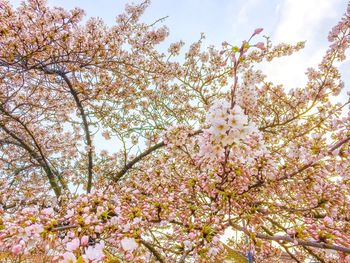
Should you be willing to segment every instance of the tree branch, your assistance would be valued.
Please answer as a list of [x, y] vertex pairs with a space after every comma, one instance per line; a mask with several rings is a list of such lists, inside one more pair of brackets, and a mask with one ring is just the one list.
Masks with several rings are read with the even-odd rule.
[[[295, 262], [300, 263], [302, 262], [288, 250], [290, 249], [285, 245], [280, 243], [279, 244], [280, 246], [284, 248], [284, 249], [287, 253]], [[272, 236], [273, 235], [266, 227], [262, 227], [263, 230], [268, 234]]]
[[63, 78], [69, 88], [70, 92], [72, 95], [80, 112], [81, 118], [82, 118], [85, 136], [86, 141], [88, 149], [88, 178], [87, 189], [87, 193], [91, 192], [92, 185], [92, 181], [93, 173], [92, 175], [93, 164], [93, 160], [92, 156], [93, 152], [91, 136], [90, 135], [89, 127], [85, 111], [80, 100], [79, 99], [78, 95], [69, 79], [64, 73], [60, 72], [58, 74]]
[[[309, 247], [303, 246], [303, 249], [306, 251], [317, 260], [322, 263], [325, 263], [325, 261], [318, 255], [312, 251]], [[279, 223], [275, 221], [268, 217], [266, 217], [269, 222], [274, 226], [277, 227], [285, 232], [288, 230]], [[266, 233], [267, 232], [269, 235], [274, 235], [270, 232], [268, 232], [266, 231], [270, 231], [267, 228], [263, 228]], [[283, 246], [282, 244], [279, 245]]]
[[[140, 161], [145, 157], [158, 149], [163, 147], [165, 145], [164, 141], [162, 141], [149, 148], [133, 159], [129, 162], [113, 177], [113, 181], [117, 182], [118, 181], [126, 174], [128, 170], [132, 168], [134, 165]], [[198, 130], [189, 135], [189, 137], [191, 137], [199, 134], [202, 133], [202, 130]]]
[[328, 249], [342, 252], [350, 254], [350, 247], [344, 247], [336, 245], [326, 244], [328, 243], [319, 242], [315, 240], [311, 240], [307, 241], [295, 238], [289, 237], [291, 236], [274, 235], [270, 235], [259, 233], [252, 233], [247, 229], [231, 222], [230, 221], [230, 225], [237, 230], [241, 231], [248, 235], [251, 235], [257, 238], [262, 239], [276, 241], [283, 241], [291, 243], [297, 243], [296, 245], [312, 247], [324, 249]]
[[[315, 165], [318, 162], [323, 159], [323, 155], [322, 157], [308, 163], [304, 165], [296, 171], [285, 175], [275, 180], [277, 181], [281, 181], [292, 177]], [[350, 136], [347, 137], [339, 141], [333, 146], [329, 148], [328, 153], [329, 155], [333, 154], [333, 152], [349, 141], [350, 141]], [[248, 192], [252, 189], [257, 188], [264, 185], [264, 181], [259, 181], [249, 186], [247, 190], [243, 191], [240, 195], [244, 194]]]
[[153, 244], [151, 244], [146, 241], [141, 239], [140, 241], [141, 243], [142, 244], [152, 253], [159, 262], [164, 263], [165, 263], [165, 261], [162, 256], [152, 245]]
[[87, 189], [87, 193], [91, 192], [92, 185], [93, 171], [93, 152], [92, 141], [89, 129], [89, 125], [87, 120], [87, 116], [85, 112], [84, 108], [78, 96], [78, 94], [74, 88], [70, 80], [67, 76], [65, 72], [58, 70], [49, 69], [43, 66], [39, 67], [37, 67], [37, 69], [42, 70], [44, 73], [49, 74], [55, 74], [61, 77], [67, 85], [71, 94], [73, 97], [81, 116], [83, 123], [83, 128], [84, 130], [86, 143], [88, 148], [87, 153], [88, 151], [88, 176]]
[[20, 138], [14, 133], [9, 130], [6, 126], [1, 123], [0, 124], [0, 128], [1, 128], [10, 136], [19, 143], [15, 145], [20, 145], [20, 147], [27, 151], [31, 157], [35, 159], [38, 163], [44, 170], [49, 180], [50, 185], [53, 190], [54, 190], [56, 197], [59, 197], [61, 194], [61, 189], [58, 184], [56, 180], [56, 178], [50, 167], [44, 159], [44, 156], [39, 156], [25, 141]]
[[165, 144], [162, 140], [162, 142], [158, 143], [151, 147], [146, 150], [139, 155], [137, 156], [129, 162], [113, 177], [113, 181], [117, 182], [118, 181], [124, 176], [129, 169], [130, 169], [137, 163], [142, 159], [153, 152], [162, 147], [166, 145]]
[[64, 226], [59, 226], [52, 229], [51, 231], [61, 231], [71, 229], [76, 228], [79, 226], [77, 225], [62, 225]]

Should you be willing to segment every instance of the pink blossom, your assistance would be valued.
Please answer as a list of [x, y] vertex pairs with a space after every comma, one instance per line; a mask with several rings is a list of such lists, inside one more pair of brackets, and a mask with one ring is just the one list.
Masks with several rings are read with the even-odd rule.
[[42, 225], [40, 224], [35, 224], [31, 225], [25, 228], [26, 235], [27, 237], [34, 236], [38, 236], [40, 233], [44, 231], [44, 229]]
[[136, 243], [134, 238], [128, 238], [126, 237], [121, 240], [121, 242], [122, 248], [127, 251], [132, 251], [138, 247], [137, 243]]
[[99, 225], [98, 224], [95, 228], [95, 232], [98, 233], [102, 233], [103, 230], [103, 226]]
[[265, 50], [266, 48], [264, 43], [262, 42], [257, 42], [259, 43], [255, 44], [256, 47], [262, 50]]
[[214, 236], [212, 240], [212, 242], [217, 243], [221, 240], [220, 239], [218, 236]]
[[143, 221], [142, 220], [140, 217], [136, 217], [135, 219], [134, 217], [133, 224], [138, 224]]
[[333, 219], [330, 217], [326, 216], [323, 220], [326, 226], [327, 225], [329, 226], [333, 224]]
[[79, 238], [74, 238], [74, 239], [66, 244], [66, 249], [69, 251], [73, 251], [77, 249], [79, 247], [80, 243], [80, 242]]
[[119, 221], [119, 218], [117, 216], [113, 216], [110, 220], [111, 225], [117, 225]]
[[94, 246], [90, 246], [85, 249], [85, 255], [82, 257], [86, 260], [97, 261], [101, 261], [104, 257], [103, 249], [104, 247], [104, 242], [99, 242], [101, 243], [98, 243]]
[[44, 209], [40, 212], [44, 215], [51, 216], [55, 213], [54, 212], [53, 208], [49, 207], [51, 208], [49, 208]]
[[81, 238], [80, 244], [82, 245], [80, 246], [87, 246], [89, 241], [89, 237], [85, 235]]
[[293, 229], [287, 229], [287, 231], [286, 232], [290, 235], [295, 235], [296, 233], [297, 232]]
[[22, 245], [18, 244], [17, 244], [12, 247], [11, 252], [15, 254], [16, 255], [20, 254], [21, 253], [23, 248]]
[[105, 210], [102, 206], [98, 206], [97, 209], [97, 213], [96, 211], [97, 216], [101, 215], [104, 211]]
[[72, 209], [69, 210], [68, 209], [65, 217], [66, 218], [71, 218], [74, 214], [74, 210]]
[[73, 263], [77, 262], [77, 260], [75, 256], [72, 252], [66, 252], [62, 255], [63, 257], [63, 259], [58, 262], [60, 263]]
[[190, 232], [189, 235], [188, 235], [191, 240], [195, 239], [196, 235], [194, 232]]
[[219, 250], [219, 248], [213, 247], [211, 247], [208, 252], [208, 253], [210, 256], [214, 256], [218, 254]]

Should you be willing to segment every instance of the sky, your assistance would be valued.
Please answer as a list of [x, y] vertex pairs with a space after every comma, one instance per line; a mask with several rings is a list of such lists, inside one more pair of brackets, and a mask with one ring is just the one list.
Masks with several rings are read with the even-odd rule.
[[[328, 46], [327, 39], [328, 32], [339, 20], [346, 9], [347, 0], [153, 0], [142, 18], [144, 22], [151, 23], [163, 17], [167, 17], [163, 23], [170, 29], [170, 35], [166, 41], [166, 46], [173, 42], [181, 40], [189, 45], [199, 39], [201, 31], [206, 34], [205, 45], [219, 45], [224, 41], [238, 45], [250, 36], [255, 28], [264, 28], [263, 34], [269, 36], [275, 44], [282, 42], [293, 44], [299, 41], [307, 41], [304, 49], [290, 57], [280, 58], [263, 66], [263, 70], [271, 81], [277, 84], [283, 84], [288, 89], [295, 87], [301, 87], [306, 81], [305, 72], [308, 67], [316, 67], [321, 60]], [[84, 9], [88, 17], [100, 17], [109, 25], [113, 24], [116, 16], [122, 12], [126, 3], [131, 3], [131, 1], [125, 0], [47, 0], [50, 6], [59, 6], [69, 9], [76, 7]], [[346, 61], [339, 65], [346, 85], [342, 93], [343, 101], [346, 97], [346, 92], [350, 90], [350, 62]], [[21, 0], [9, 0], [16, 7]], [[104, 143], [100, 142], [102, 149]], [[134, 3], [141, 3], [138, 0]]]

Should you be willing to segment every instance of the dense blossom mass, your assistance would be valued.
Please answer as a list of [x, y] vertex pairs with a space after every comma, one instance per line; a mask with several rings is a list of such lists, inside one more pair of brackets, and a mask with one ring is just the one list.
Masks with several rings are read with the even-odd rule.
[[[282, 56], [288, 56], [304, 47], [304, 43], [273, 45], [268, 37], [263, 37], [261, 28], [256, 29], [247, 40], [238, 45], [224, 42], [221, 47], [203, 47], [204, 34], [186, 50], [182, 41], [170, 45], [167, 52], [161, 53], [156, 47], [168, 36], [168, 29], [161, 25], [162, 19], [148, 25], [139, 20], [148, 5], [148, 1], [135, 5], [127, 5], [124, 13], [117, 16], [114, 26], [107, 26], [101, 19], [91, 18], [83, 22], [83, 9], [50, 8], [44, 0], [26, 0], [16, 9], [8, 1], [0, 0], [0, 255], [2, 262], [235, 262], [251, 256], [255, 262], [283, 262], [288, 257], [296, 262], [350, 262], [350, 130], [349, 97], [339, 99], [344, 83], [335, 64], [346, 59], [345, 53], [350, 44], [350, 7], [329, 35], [330, 46], [318, 67], [308, 69], [306, 86], [286, 91], [282, 85], [275, 85], [264, 75], [261, 64]], [[114, 152], [102, 151], [96, 146], [104, 139], [116, 148]]]

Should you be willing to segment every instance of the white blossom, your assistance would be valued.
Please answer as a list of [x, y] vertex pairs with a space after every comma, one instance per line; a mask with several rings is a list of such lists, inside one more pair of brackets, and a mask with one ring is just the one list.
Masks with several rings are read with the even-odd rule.
[[126, 237], [121, 240], [121, 244], [122, 248], [126, 251], [131, 251], [135, 250], [138, 246], [134, 238], [128, 238]]

